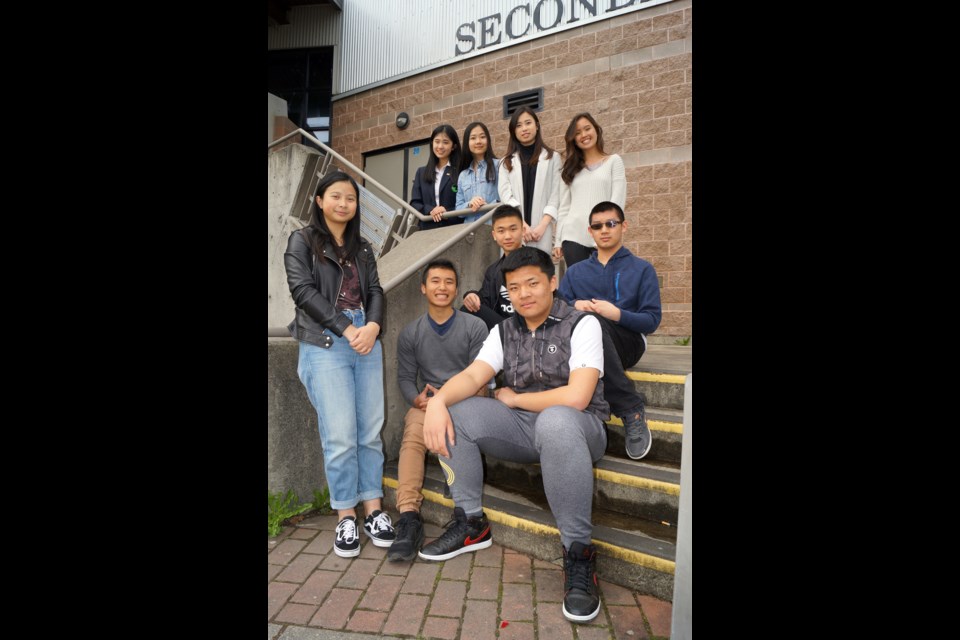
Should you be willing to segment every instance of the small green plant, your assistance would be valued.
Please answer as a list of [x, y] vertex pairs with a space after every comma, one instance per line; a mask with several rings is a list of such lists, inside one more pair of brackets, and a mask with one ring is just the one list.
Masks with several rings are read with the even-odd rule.
[[690, 343], [692, 336], [685, 336], [687, 337], [679, 338], [675, 340], [674, 344], [682, 346], [686, 346]]
[[300, 514], [313, 508], [313, 503], [308, 503], [293, 507], [293, 503], [297, 500], [297, 496], [292, 490], [288, 490], [285, 495], [279, 494], [274, 494], [268, 491], [268, 537], [274, 537], [280, 532], [283, 521], [289, 518]]
[[323, 487], [325, 488], [321, 491], [313, 489], [314, 501], [311, 506], [311, 508], [318, 511], [322, 516], [331, 512], [329, 493], [329, 487]]

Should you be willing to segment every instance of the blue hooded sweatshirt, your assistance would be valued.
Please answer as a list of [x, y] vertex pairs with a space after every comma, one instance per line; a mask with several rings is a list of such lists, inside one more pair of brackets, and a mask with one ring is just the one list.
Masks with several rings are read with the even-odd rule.
[[576, 263], [565, 272], [558, 289], [560, 296], [572, 305], [578, 300], [590, 300], [594, 298], [608, 301], [621, 309], [620, 325], [634, 332], [646, 335], [655, 331], [660, 324], [662, 315], [658, 279], [652, 264], [634, 255], [625, 247], [621, 247], [604, 265], [598, 261], [598, 254], [595, 249], [589, 259]]

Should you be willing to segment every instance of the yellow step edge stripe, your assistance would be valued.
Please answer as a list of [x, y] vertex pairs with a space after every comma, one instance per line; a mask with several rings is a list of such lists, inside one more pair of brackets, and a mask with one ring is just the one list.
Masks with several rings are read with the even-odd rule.
[[[648, 489], [675, 496], [680, 496], [680, 486], [669, 482], [633, 476], [609, 470], [594, 468], [594, 476], [599, 479], [637, 488]], [[440, 504], [450, 507], [454, 506], [452, 500], [444, 498], [442, 494], [426, 489], [422, 489], [423, 495], [431, 501]], [[394, 489], [398, 489], [398, 481], [388, 477], [383, 477], [384, 485]]]
[[646, 478], [638, 477], [609, 470], [594, 468], [594, 474], [597, 479], [616, 483], [637, 488], [648, 489], [675, 496], [679, 496], [680, 492], [680, 486], [673, 483]]
[[[656, 557], [601, 541], [594, 541], [595, 545], [610, 556], [627, 562], [665, 573], [675, 574], [675, 562]], [[559, 530], [555, 527], [520, 518], [500, 511], [484, 507], [484, 512], [490, 521], [537, 535], [559, 536]], [[454, 505], [453, 501], [445, 498], [439, 493], [425, 489], [421, 489], [425, 499], [448, 507], [452, 509]], [[386, 487], [397, 489], [398, 481], [384, 476], [383, 483]]]
[[626, 372], [628, 378], [636, 381], [678, 384], [685, 384], [686, 375], [670, 374], [661, 374], [644, 372], [630, 371]]
[[616, 546], [606, 542], [594, 540], [594, 544], [607, 555], [630, 563], [638, 565], [664, 573], [675, 574], [675, 562], [667, 560], [625, 548]]
[[[648, 419], [647, 422], [649, 428], [654, 431], [668, 432], [671, 433], [682, 434], [683, 428], [682, 423]], [[612, 415], [606, 423], [609, 424], [623, 427], [623, 421], [619, 418]]]

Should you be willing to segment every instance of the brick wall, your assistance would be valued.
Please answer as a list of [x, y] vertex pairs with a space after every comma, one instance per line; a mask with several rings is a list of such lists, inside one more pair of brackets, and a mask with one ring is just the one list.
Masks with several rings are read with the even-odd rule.
[[[691, 336], [692, 140], [691, 69], [692, 0], [680, 0], [535, 40], [426, 72], [334, 102], [331, 147], [362, 168], [364, 153], [425, 139], [439, 123], [450, 123], [461, 136], [467, 123], [478, 119], [490, 128], [495, 154], [502, 156], [508, 144], [507, 119], [502, 118], [502, 96], [519, 91], [544, 87], [544, 111], [538, 114], [545, 142], [558, 151], [564, 150], [563, 134], [573, 114], [589, 111], [604, 129], [605, 152], [619, 154], [625, 160], [627, 187], [625, 246], [654, 265], [661, 280], [663, 319], [656, 336]], [[412, 116], [408, 129], [398, 130], [393, 121], [401, 110]]]

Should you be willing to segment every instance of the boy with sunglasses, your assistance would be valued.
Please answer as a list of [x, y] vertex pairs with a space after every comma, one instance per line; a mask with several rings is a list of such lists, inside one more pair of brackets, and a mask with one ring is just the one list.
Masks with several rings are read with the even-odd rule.
[[662, 314], [658, 281], [655, 269], [650, 263], [636, 256], [622, 245], [626, 224], [621, 206], [605, 200], [593, 207], [589, 216], [589, 232], [598, 247], [589, 258], [567, 268], [557, 293], [578, 310], [595, 313], [602, 325], [605, 369], [604, 374], [604, 395], [613, 414], [619, 416], [624, 423], [627, 455], [633, 459], [642, 459], [649, 451], [653, 440], [645, 418], [644, 400], [624, 371], [639, 362], [646, 348], [646, 334], [651, 333], [659, 326]]

